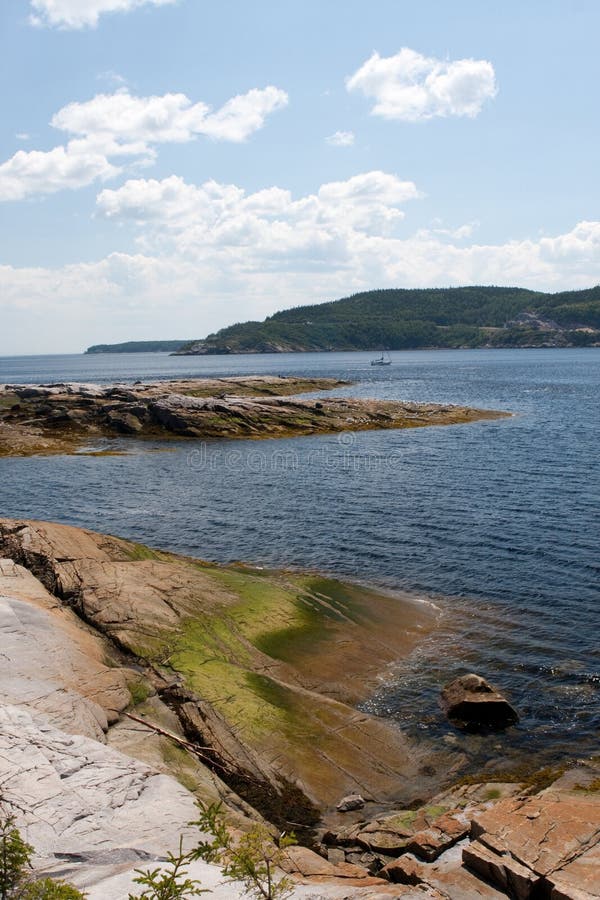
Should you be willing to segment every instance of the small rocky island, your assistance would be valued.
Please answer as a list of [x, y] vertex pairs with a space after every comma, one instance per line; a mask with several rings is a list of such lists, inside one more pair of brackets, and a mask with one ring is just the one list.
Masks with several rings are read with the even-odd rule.
[[336, 379], [265, 376], [249, 376], [107, 385], [73, 383], [0, 385], [0, 456], [66, 453], [81, 450], [91, 439], [129, 436], [140, 439], [194, 438], [199, 439], [236, 438], [267, 438], [376, 429], [390, 429], [455, 424], [502, 417], [508, 413], [460, 406], [313, 395], [349, 385]]

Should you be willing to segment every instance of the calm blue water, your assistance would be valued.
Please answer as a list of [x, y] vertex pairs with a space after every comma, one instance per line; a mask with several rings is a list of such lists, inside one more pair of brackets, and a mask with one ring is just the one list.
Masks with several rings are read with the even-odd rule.
[[[368, 708], [395, 718], [424, 741], [444, 739], [464, 752], [471, 767], [501, 756], [550, 761], [560, 756], [598, 752], [600, 669], [599, 511], [600, 507], [600, 349], [560, 350], [409, 352], [395, 354], [393, 366], [379, 370], [369, 367], [370, 354], [301, 354], [202, 358], [170, 357], [159, 354], [16, 358], [0, 360], [0, 382], [70, 380], [103, 381], [197, 375], [264, 373], [340, 376], [357, 382], [345, 392], [361, 396], [451, 402], [511, 410], [515, 418], [460, 426], [271, 441], [174, 445], [173, 451], [106, 457], [66, 457], [0, 460], [2, 514], [56, 520], [118, 534], [160, 547], [223, 561], [242, 559], [266, 565], [309, 567], [412, 592], [435, 601], [441, 610], [441, 627], [408, 659], [399, 664]], [[447, 726], [436, 705], [440, 684], [467, 670], [478, 670], [507, 692], [521, 713], [521, 724], [500, 737], [464, 737]]]

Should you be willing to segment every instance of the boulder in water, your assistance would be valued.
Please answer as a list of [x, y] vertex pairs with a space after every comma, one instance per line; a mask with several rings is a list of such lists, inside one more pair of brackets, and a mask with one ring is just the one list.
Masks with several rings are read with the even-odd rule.
[[517, 723], [519, 719], [518, 714], [504, 696], [493, 687], [482, 677], [471, 672], [456, 679], [444, 687], [441, 694], [441, 705], [448, 718], [453, 724], [470, 730], [501, 729]]

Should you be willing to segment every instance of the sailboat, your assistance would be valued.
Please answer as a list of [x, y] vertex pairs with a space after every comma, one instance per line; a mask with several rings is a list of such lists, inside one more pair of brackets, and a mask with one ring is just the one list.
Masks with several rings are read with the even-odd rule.
[[391, 365], [391, 359], [387, 351], [381, 353], [381, 356], [371, 360], [370, 365], [373, 366], [386, 366]]

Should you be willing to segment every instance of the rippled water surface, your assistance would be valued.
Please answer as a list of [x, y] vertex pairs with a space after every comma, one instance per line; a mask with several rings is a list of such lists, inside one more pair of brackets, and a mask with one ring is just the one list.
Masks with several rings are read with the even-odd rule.
[[[396, 354], [391, 368], [371, 369], [368, 354], [300, 354], [210, 358], [177, 358], [151, 354], [0, 359], [0, 382], [67, 380], [104, 381], [196, 375], [263, 373], [340, 376], [356, 383], [345, 392], [359, 396], [463, 403], [515, 412], [514, 418], [458, 426], [267, 441], [176, 443], [169, 452], [138, 452], [123, 456], [45, 458], [0, 460], [3, 514], [61, 521], [119, 534], [156, 546], [223, 561], [241, 559], [276, 566], [310, 567], [413, 592], [434, 601], [441, 609], [441, 627], [407, 660], [399, 662], [369, 707], [394, 718], [424, 739], [460, 744], [474, 766], [497, 754], [550, 761], [564, 754], [598, 752], [600, 668], [599, 514], [600, 500], [600, 349], [576, 350], [412, 352]], [[477, 670], [507, 691], [522, 715], [521, 724], [500, 737], [463, 737], [450, 729], [436, 707], [440, 684], [467, 670]]]

